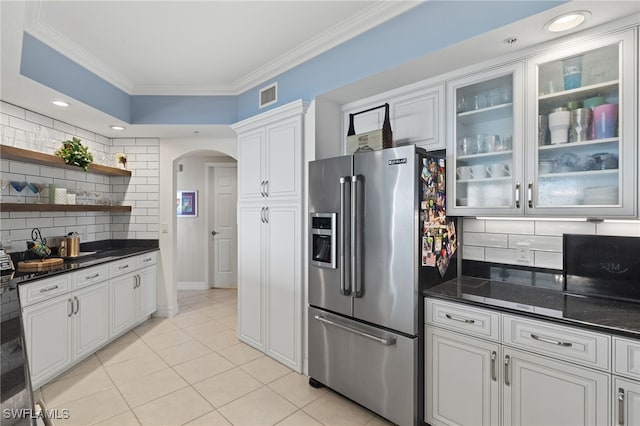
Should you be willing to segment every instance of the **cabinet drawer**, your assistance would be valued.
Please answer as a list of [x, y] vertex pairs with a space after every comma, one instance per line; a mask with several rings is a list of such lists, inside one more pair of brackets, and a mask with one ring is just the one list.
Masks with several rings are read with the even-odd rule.
[[153, 253], [148, 253], [136, 257], [136, 265], [138, 269], [141, 268], [154, 265], [157, 263], [157, 252], [151, 252]]
[[46, 300], [58, 295], [63, 294], [71, 290], [68, 275], [65, 275], [58, 278], [54, 278], [21, 285], [19, 288], [21, 306], [24, 307], [34, 303]]
[[614, 338], [614, 373], [632, 378], [636, 380], [640, 380], [640, 341], [620, 338]]
[[72, 279], [72, 283], [73, 289], [83, 288], [89, 285], [107, 280], [108, 276], [108, 269], [107, 265], [98, 266], [84, 269], [73, 274]]
[[137, 269], [136, 261], [136, 257], [130, 257], [125, 259], [118, 261], [113, 262], [109, 264], [109, 277], [115, 277], [127, 273], [132, 272]]
[[610, 350], [611, 340], [610, 336], [575, 328], [552, 323], [525, 319], [508, 315], [503, 315], [503, 344], [509, 345], [531, 351], [600, 369], [610, 370], [611, 366], [610, 359]]
[[460, 304], [431, 299], [426, 299], [426, 322], [427, 324], [440, 326], [474, 335], [480, 337], [495, 340], [499, 340], [500, 336], [499, 331], [500, 315], [499, 313]]

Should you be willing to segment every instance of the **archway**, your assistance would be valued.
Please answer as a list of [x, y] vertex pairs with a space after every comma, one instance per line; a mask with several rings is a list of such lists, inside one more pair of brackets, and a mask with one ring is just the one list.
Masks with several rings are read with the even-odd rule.
[[177, 241], [176, 237], [177, 225], [175, 198], [177, 189], [176, 180], [176, 169], [180, 158], [187, 155], [192, 155], [201, 153], [226, 155], [237, 160], [237, 138], [227, 137], [216, 139], [162, 139], [160, 143], [159, 226], [159, 236], [160, 258], [158, 274], [158, 309], [155, 316], [172, 316], [178, 314], [177, 293], [176, 266]]

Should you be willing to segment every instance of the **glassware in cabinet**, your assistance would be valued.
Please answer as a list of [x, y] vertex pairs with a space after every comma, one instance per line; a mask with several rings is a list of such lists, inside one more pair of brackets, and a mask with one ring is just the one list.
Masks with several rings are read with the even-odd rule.
[[534, 102], [536, 116], [530, 118], [532, 130], [529, 134], [532, 141], [528, 164], [528, 208], [532, 211], [566, 214], [584, 214], [590, 217], [626, 215], [635, 212], [633, 192], [636, 187], [633, 171], [636, 152], [632, 141], [625, 140], [624, 135], [634, 124], [623, 119], [633, 107], [625, 97], [633, 98], [633, 91], [622, 91], [622, 87], [628, 88], [636, 73], [629, 50], [633, 45], [633, 38], [628, 36], [608, 38], [590, 46], [583, 45], [580, 51], [565, 51], [565, 55], [555, 53], [532, 61], [529, 69], [535, 77]]
[[[514, 97], [514, 88], [521, 87], [519, 78], [521, 70], [519, 64], [493, 70], [450, 82], [448, 88], [451, 114], [454, 118], [449, 128], [449, 161], [454, 163], [449, 183], [452, 188], [448, 207], [451, 214], [478, 214], [487, 213], [496, 209], [503, 214], [507, 214], [516, 209], [515, 176], [520, 172], [520, 168], [514, 156], [514, 138], [517, 134], [514, 119], [516, 115]], [[515, 78], [516, 72], [518, 76], [517, 83]], [[519, 95], [515, 97], [519, 102]]]

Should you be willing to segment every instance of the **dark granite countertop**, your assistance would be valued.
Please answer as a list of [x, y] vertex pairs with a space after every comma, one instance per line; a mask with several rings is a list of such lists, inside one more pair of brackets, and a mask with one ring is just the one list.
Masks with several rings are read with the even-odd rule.
[[[0, 403], [2, 410], [2, 425], [30, 425], [36, 422], [30, 418], [34, 404], [24, 342], [18, 290], [18, 286], [35, 280], [48, 278], [53, 276], [136, 255], [158, 250], [158, 240], [108, 240], [81, 244], [81, 252], [96, 251], [94, 255], [66, 261], [62, 266], [47, 271], [26, 273], [17, 271], [7, 274], [3, 274], [0, 284], [0, 337], [1, 341], [0, 354]], [[5, 412], [10, 414], [20, 412], [23, 416], [4, 418], [5, 410], [18, 410]], [[19, 259], [20, 253], [11, 253], [14, 263]]]
[[537, 318], [632, 338], [640, 339], [640, 303], [629, 302], [609, 299], [568, 294], [558, 289], [536, 287], [531, 285], [515, 284], [474, 277], [462, 276], [423, 291], [425, 296], [443, 299]]

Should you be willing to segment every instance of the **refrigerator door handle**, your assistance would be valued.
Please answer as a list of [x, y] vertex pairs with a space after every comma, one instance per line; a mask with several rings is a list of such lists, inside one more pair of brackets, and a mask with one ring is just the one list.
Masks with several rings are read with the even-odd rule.
[[347, 233], [349, 216], [347, 208], [349, 202], [350, 184], [350, 177], [340, 177], [340, 214], [339, 237], [340, 263], [340, 294], [346, 296], [351, 295], [351, 285], [349, 281], [350, 274], [349, 261], [350, 252], [347, 246]]
[[362, 278], [362, 225], [360, 222], [360, 211], [362, 207], [360, 203], [358, 185], [362, 180], [362, 176], [358, 175], [351, 176], [352, 183], [351, 194], [351, 287], [355, 286], [355, 297], [363, 297]]
[[386, 346], [391, 346], [396, 344], [396, 337], [380, 337], [348, 326], [328, 319], [319, 315], [315, 315], [314, 319], [319, 321], [325, 324], [330, 325], [343, 330], [356, 334], [360, 336], [377, 342]]

